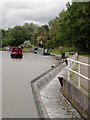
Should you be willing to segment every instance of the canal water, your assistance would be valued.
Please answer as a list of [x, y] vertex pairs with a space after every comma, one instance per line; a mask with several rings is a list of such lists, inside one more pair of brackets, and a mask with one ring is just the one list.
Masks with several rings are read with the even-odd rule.
[[[32, 91], [30, 83], [30, 81], [51, 68], [51, 65], [55, 65], [59, 62], [52, 56], [44, 56], [39, 54], [29, 53], [24, 53], [24, 55], [22, 59], [12, 59], [10, 56], [10, 52], [2, 52], [2, 114], [3, 118], [38, 118], [37, 112], [36, 109], [34, 102], [34, 97], [33, 99]], [[1, 53], [0, 55], [1, 57]]]

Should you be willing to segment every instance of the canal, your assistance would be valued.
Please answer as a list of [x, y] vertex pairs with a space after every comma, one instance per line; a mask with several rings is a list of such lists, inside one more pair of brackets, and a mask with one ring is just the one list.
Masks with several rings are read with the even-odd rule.
[[10, 54], [10, 52], [2, 52], [2, 114], [3, 118], [38, 118], [37, 111], [36, 113], [36, 108], [34, 103], [34, 99], [32, 93], [30, 82], [30, 81], [51, 68], [51, 65], [55, 65], [59, 62], [52, 56], [45, 56], [38, 54], [28, 53], [24, 53], [24, 55], [22, 59], [11, 59]]

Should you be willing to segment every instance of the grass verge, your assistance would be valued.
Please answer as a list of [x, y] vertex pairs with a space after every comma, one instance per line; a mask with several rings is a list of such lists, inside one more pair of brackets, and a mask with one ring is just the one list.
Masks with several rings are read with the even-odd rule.
[[24, 52], [29, 52], [29, 48], [23, 48], [23, 52], [26, 51]]
[[[73, 77], [74, 73], [73, 71], [70, 76], [70, 79], [77, 85], [78, 85], [77, 81], [75, 81]], [[82, 86], [82, 85], [79, 86], [87, 92], [90, 93], [90, 91]], [[77, 68], [73, 68], [74, 72], [76, 69]]]
[[[90, 53], [87, 52], [89, 51], [79, 51], [77, 48], [73, 47], [62, 47], [61, 49], [55, 48], [56, 49], [51, 49], [50, 50], [49, 49], [50, 53], [60, 55], [63, 53], [69, 52], [73, 52], [77, 51], [80, 56], [90, 57]], [[66, 56], [67, 56], [67, 55], [66, 54]]]

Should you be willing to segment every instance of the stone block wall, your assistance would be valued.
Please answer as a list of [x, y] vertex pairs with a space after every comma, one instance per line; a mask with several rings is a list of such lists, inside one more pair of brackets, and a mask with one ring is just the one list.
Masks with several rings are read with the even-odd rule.
[[68, 81], [64, 79], [63, 80], [63, 93], [64, 95], [71, 103], [81, 115], [82, 117], [89, 120], [90, 118], [89, 103], [90, 105], [90, 95], [85, 91], [81, 88], [79, 88], [75, 85], [74, 85], [72, 81]]

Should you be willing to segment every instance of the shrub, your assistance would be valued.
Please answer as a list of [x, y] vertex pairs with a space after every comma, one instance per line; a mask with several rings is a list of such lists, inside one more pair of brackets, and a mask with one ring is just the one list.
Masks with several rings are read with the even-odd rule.
[[26, 48], [30, 48], [31, 46], [31, 44], [29, 40], [24, 42], [24, 47]]

